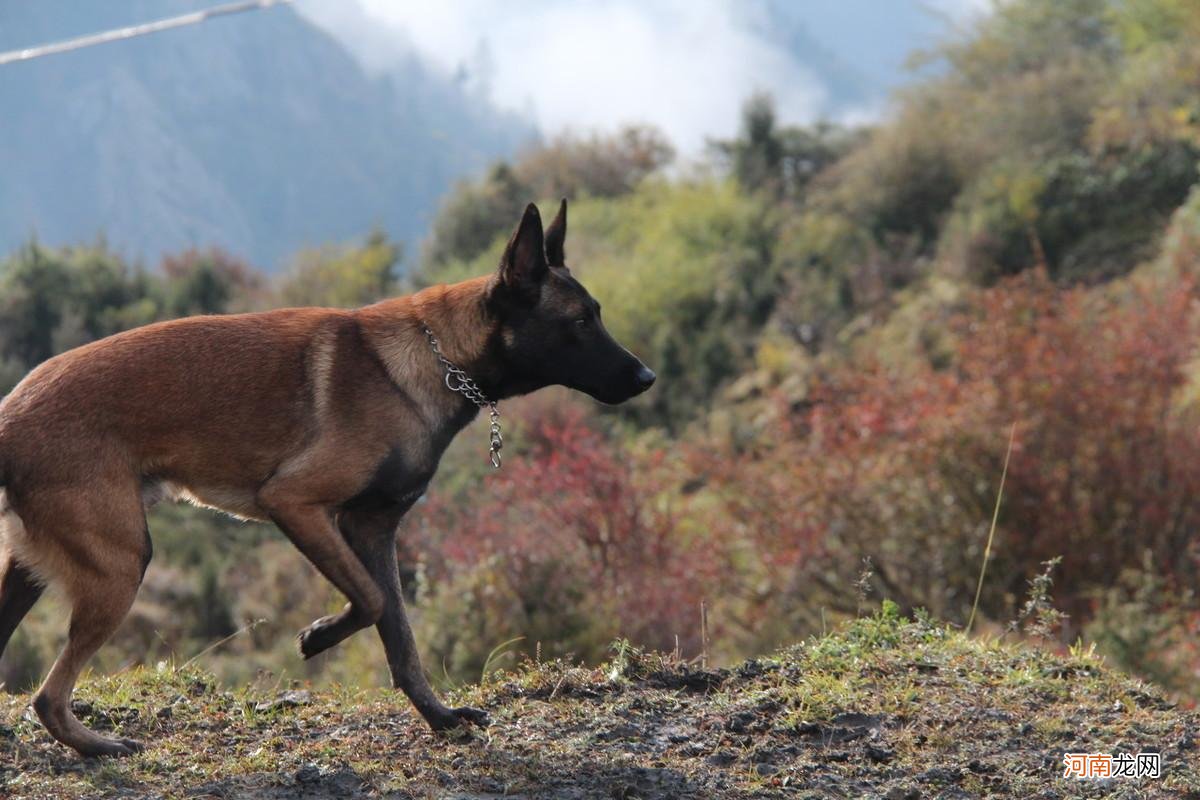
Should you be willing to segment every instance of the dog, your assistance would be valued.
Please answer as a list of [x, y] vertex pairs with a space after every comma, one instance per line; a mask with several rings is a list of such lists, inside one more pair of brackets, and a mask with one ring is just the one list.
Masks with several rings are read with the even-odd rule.
[[[545, 231], [536, 205], [527, 206], [493, 274], [352, 310], [301, 308], [224, 316], [199, 316], [147, 325], [76, 348], [38, 365], [0, 404], [0, 651], [50, 581], [61, 586], [71, 606], [68, 641], [33, 699], [33, 709], [53, 738], [87, 756], [122, 756], [143, 748], [133, 739], [104, 737], [83, 726], [70, 710], [71, 695], [82, 668], [119, 625], [133, 602], [153, 551], [144, 512], [157, 499], [183, 499], [246, 519], [272, 521], [349, 601], [340, 613], [316, 620], [298, 635], [299, 650], [308, 659], [373, 624], [381, 637], [392, 680], [435, 731], [489, 722], [480, 709], [446, 707], [427, 682], [406, 615], [395, 556], [398, 521], [427, 488], [446, 446], [486, 406], [554, 384], [579, 390], [606, 404], [619, 404], [649, 389], [656, 374], [605, 331], [598, 304], [565, 266], [566, 199]], [[499, 428], [493, 415], [492, 457], [499, 457]]]

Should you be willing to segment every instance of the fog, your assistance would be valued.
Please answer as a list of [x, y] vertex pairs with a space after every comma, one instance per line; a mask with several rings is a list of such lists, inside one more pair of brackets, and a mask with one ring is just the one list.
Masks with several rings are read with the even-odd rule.
[[[301, 10], [347, 43], [368, 67], [379, 72], [414, 52], [468, 83], [501, 108], [525, 112], [549, 134], [564, 129], [606, 129], [633, 122], [658, 125], [684, 153], [697, 151], [709, 137], [732, 134], [740, 104], [754, 91], [770, 91], [785, 122], [807, 122], [822, 116], [859, 121], [878, 115], [887, 90], [904, 81], [903, 56], [915, 47], [928, 47], [969, 15], [983, 11], [989, 0], [810, 0], [806, 2], [738, 2], [734, 0], [582, 0], [575, 2], [540, 0], [517, 4], [483, 0], [431, 3], [372, 0], [341, 2], [304, 0]], [[852, 76], [863, 87], [862, 98], [833, 97], [829, 72]], [[779, 32], [780, 17], [813, 45], [807, 47]]]

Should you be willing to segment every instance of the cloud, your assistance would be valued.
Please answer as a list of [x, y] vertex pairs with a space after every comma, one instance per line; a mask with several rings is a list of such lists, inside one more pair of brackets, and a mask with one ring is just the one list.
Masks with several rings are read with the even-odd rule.
[[660, 127], [684, 153], [698, 154], [708, 136], [730, 136], [737, 128], [740, 107], [750, 93], [764, 89], [775, 96], [781, 118], [791, 123], [815, 120], [826, 97], [819, 80], [783, 49], [751, 31], [737, 0], [601, 0], [501, 2], [494, 0], [457, 0], [443, 3], [400, 0], [358, 0], [358, 4], [309, 0], [300, 9], [343, 38], [354, 36], [365, 63], [378, 68], [387, 64], [387, 41], [396, 43], [395, 58], [409, 45], [450, 74], [464, 68], [498, 106], [529, 113], [544, 131], [610, 129], [626, 123], [649, 123]]
[[969, 21], [990, 12], [995, 4], [996, 0], [926, 0], [930, 6], [947, 14], [958, 21]]

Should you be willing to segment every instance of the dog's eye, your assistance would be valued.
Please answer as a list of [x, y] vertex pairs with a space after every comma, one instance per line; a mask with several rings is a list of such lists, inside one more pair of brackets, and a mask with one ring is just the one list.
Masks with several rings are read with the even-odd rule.
[[580, 327], [587, 327], [591, 321], [590, 317], [581, 317], [574, 320], [575, 326]]

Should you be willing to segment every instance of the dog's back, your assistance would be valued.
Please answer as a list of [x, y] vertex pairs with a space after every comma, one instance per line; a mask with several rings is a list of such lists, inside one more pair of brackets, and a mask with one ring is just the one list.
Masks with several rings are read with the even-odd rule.
[[157, 440], [178, 433], [229, 438], [231, 444], [273, 418], [286, 422], [304, 387], [303, 355], [317, 331], [337, 321], [342, 312], [320, 309], [296, 309], [222, 317], [195, 317], [154, 324], [126, 332], [68, 351], [38, 366], [0, 404], [0, 436], [6, 441], [37, 442], [15, 458], [24, 463], [51, 439], [62, 446], [72, 437], [103, 432], [148, 449], [138, 457], [153, 458]]

